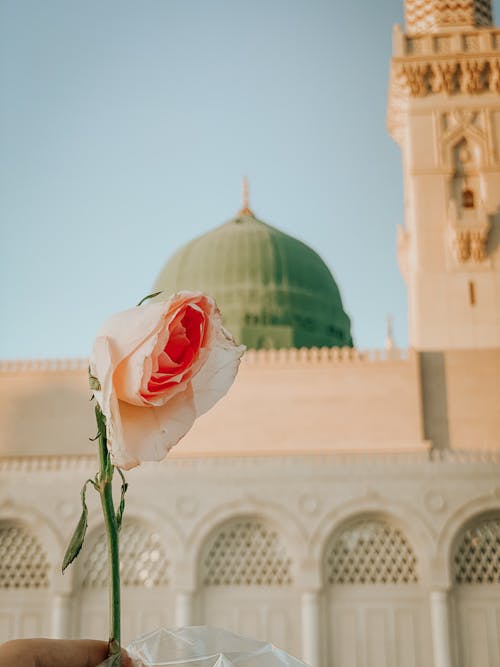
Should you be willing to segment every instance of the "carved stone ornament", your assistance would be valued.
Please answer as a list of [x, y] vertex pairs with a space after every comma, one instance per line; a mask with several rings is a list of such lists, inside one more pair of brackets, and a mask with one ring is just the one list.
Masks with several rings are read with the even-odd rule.
[[483, 208], [479, 209], [477, 217], [471, 220], [470, 218], [465, 220], [457, 216], [455, 201], [451, 201], [449, 209], [449, 223], [450, 235], [453, 253], [455, 258], [458, 263], [462, 264], [466, 262], [481, 263], [487, 259], [487, 244], [489, 232], [491, 228], [491, 224]]
[[446, 507], [446, 502], [445, 498], [442, 493], [436, 490], [430, 490], [425, 494], [424, 498], [424, 502], [427, 510], [432, 513], [438, 513], [443, 511]]
[[478, 58], [456, 59], [422, 62], [417, 61], [400, 63], [397, 67], [395, 79], [406, 93], [412, 97], [422, 97], [443, 92], [449, 95], [460, 93], [469, 94], [480, 94], [486, 92], [500, 92], [500, 62], [497, 57], [486, 58]]
[[314, 515], [319, 511], [320, 505], [319, 499], [315, 495], [307, 493], [300, 496], [298, 503], [301, 511], [306, 514], [310, 515]]
[[434, 72], [435, 75], [433, 81], [432, 92], [437, 93], [444, 92], [448, 94], [454, 93], [459, 87], [458, 74], [459, 72], [458, 63], [454, 62], [438, 62]]

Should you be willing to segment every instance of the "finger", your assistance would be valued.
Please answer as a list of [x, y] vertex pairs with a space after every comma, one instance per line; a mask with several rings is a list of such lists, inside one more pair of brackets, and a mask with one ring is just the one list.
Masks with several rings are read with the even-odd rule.
[[[105, 660], [108, 656], [108, 646], [107, 642], [92, 640], [46, 640], [46, 645], [47, 655], [46, 662], [40, 661], [36, 667], [68, 667], [69, 664], [73, 667], [95, 667]], [[122, 667], [131, 667], [131, 661], [123, 650]]]
[[[61, 640], [39, 639], [29, 639], [27, 640], [17, 640], [4, 645], [7, 649], [5, 656], [0, 650], [0, 667], [14, 664], [18, 667], [69, 667], [96, 667], [108, 657], [108, 646], [107, 642], [95, 640]], [[125, 651], [123, 650], [121, 667], [132, 667], [132, 663]], [[12, 662], [8, 662], [9, 658]]]

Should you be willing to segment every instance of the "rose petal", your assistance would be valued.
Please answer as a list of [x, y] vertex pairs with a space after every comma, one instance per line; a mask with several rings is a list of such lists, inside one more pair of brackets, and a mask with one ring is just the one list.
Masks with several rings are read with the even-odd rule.
[[216, 333], [207, 360], [191, 381], [193, 392], [195, 409], [198, 416], [206, 412], [221, 398], [225, 395], [231, 386], [237, 373], [241, 358], [246, 348], [245, 346], [237, 346], [229, 333], [221, 325], [216, 327]]
[[[199, 293], [181, 292], [167, 301], [151, 304], [126, 311], [108, 320], [106, 331], [113, 331], [113, 338], [120, 340], [120, 362], [116, 368], [113, 382], [119, 399], [138, 406], [151, 405], [163, 405], [170, 396], [185, 389], [186, 383], [178, 382], [179, 386], [168, 392], [168, 396], [151, 393], [148, 389], [149, 380], [159, 364], [159, 358], [168, 343], [171, 326], [175, 326], [175, 321], [179, 314], [189, 306], [197, 307], [197, 302], [208, 298]], [[138, 332], [141, 327], [150, 327], [150, 333], [142, 339], [134, 349], [130, 349], [127, 354], [126, 345], [139, 340]], [[124, 335], [122, 328], [127, 328], [130, 322], [136, 332], [135, 336]], [[150, 309], [155, 312], [144, 318], [142, 315]]]
[[159, 461], [163, 459], [171, 448], [185, 435], [194, 423], [196, 416], [191, 387], [183, 391], [166, 404], [160, 407], [139, 407], [120, 401], [117, 408], [118, 414], [114, 415], [114, 430], [111, 434], [112, 444], [110, 451], [112, 463], [126, 470], [146, 461]]
[[101, 388], [94, 391], [95, 398], [104, 414], [108, 418], [111, 413], [109, 408], [111, 395], [114, 391], [113, 384], [113, 371], [117, 354], [113, 354], [112, 340], [107, 337], [101, 336], [95, 339], [90, 365], [90, 372], [94, 377], [98, 378]]

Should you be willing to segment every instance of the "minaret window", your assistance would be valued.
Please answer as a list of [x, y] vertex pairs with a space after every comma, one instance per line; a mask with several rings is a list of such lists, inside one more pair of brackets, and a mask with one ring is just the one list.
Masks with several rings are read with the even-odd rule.
[[462, 195], [462, 204], [463, 208], [474, 208], [474, 193], [471, 189], [467, 188], [463, 190]]
[[475, 285], [473, 281], [469, 281], [469, 302], [472, 307], [476, 304], [476, 294]]

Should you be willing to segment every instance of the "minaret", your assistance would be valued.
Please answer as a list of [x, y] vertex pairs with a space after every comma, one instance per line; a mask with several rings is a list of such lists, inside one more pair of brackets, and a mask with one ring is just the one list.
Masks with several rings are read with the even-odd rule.
[[421, 350], [500, 347], [500, 30], [492, 27], [491, 0], [405, 0], [406, 28], [394, 27], [388, 110], [388, 129], [402, 150], [405, 199], [405, 226], [398, 230], [398, 260], [408, 288], [410, 345]]

